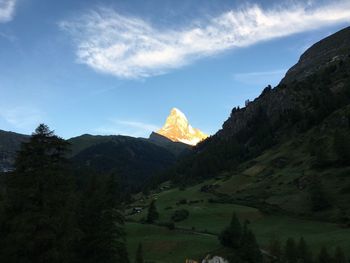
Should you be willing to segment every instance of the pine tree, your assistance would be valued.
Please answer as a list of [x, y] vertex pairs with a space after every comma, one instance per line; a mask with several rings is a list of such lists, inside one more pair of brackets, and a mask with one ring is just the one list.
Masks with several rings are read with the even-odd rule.
[[280, 262], [282, 257], [281, 244], [280, 240], [278, 238], [274, 237], [272, 237], [271, 241], [270, 239], [268, 250], [271, 256], [272, 255], [275, 259], [274, 258], [273, 262]]
[[245, 225], [242, 236], [241, 241], [239, 252], [241, 259], [245, 262], [254, 263], [258, 263], [263, 262], [262, 254], [261, 253], [257, 242], [255, 236], [252, 231], [247, 228], [247, 224], [245, 224]]
[[135, 263], [144, 263], [143, 252], [142, 244], [140, 243], [139, 242], [138, 248], [136, 254], [136, 256]]
[[116, 175], [110, 175], [107, 179], [102, 175], [91, 175], [87, 186], [82, 198], [80, 213], [80, 226], [83, 233], [79, 247], [80, 257], [83, 262], [90, 263], [99, 262], [112, 263], [116, 262], [121, 263], [129, 263], [128, 256], [125, 244], [125, 233], [123, 229], [124, 219], [123, 214], [119, 211], [120, 195], [120, 189]]
[[239, 249], [240, 247], [241, 240], [242, 236], [242, 227], [235, 213], [233, 213], [230, 225], [227, 227], [220, 233], [219, 238], [220, 241], [223, 246], [235, 249]]
[[152, 201], [150, 205], [148, 210], [147, 221], [149, 223], [154, 223], [159, 217], [155, 203], [157, 201], [153, 200]]
[[342, 249], [338, 246], [336, 249], [334, 257], [334, 263], [344, 263], [348, 262], [346, 260], [346, 258]]
[[311, 252], [308, 247], [303, 237], [301, 237], [298, 244], [297, 248], [298, 252], [298, 261], [304, 263], [312, 263], [312, 256]]
[[338, 159], [340, 163], [345, 164], [349, 162], [350, 160], [350, 136], [348, 132], [341, 130], [337, 130], [334, 136], [333, 146], [336, 153], [338, 157]]
[[284, 261], [288, 263], [296, 263], [297, 261], [297, 250], [295, 242], [293, 238], [288, 238], [286, 242], [286, 243], [284, 251]]
[[16, 262], [72, 262], [74, 257], [72, 249], [75, 240], [77, 229], [74, 223], [74, 211], [73, 184], [66, 157], [68, 144], [62, 139], [57, 137], [46, 125], [42, 124], [35, 131], [28, 142], [23, 144], [15, 162], [15, 172], [8, 179], [6, 183], [7, 191], [2, 226], [2, 244], [0, 244], [0, 261], [9, 263]]
[[309, 191], [311, 199], [312, 210], [315, 211], [319, 211], [324, 210], [330, 207], [331, 205], [327, 198], [325, 191], [324, 191], [322, 183], [320, 179], [315, 176], [311, 178], [311, 182], [310, 184]]
[[124, 222], [124, 218], [123, 214], [119, 210], [119, 202], [122, 200], [120, 195], [121, 191], [117, 176], [112, 173], [107, 180], [103, 188], [103, 192], [104, 196], [102, 209], [100, 217], [101, 217], [101, 222], [99, 227], [100, 231], [100, 239], [99, 250], [101, 253], [100, 257], [100, 261], [107, 263], [112, 263], [116, 262], [121, 263], [129, 263], [125, 242], [125, 233], [123, 228]]
[[332, 260], [326, 248], [327, 247], [322, 247], [320, 252], [318, 256], [318, 263], [328, 263], [332, 262]]

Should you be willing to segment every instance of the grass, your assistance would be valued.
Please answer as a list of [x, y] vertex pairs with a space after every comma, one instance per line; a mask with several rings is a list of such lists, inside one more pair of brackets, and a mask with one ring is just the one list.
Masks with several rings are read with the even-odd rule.
[[[264, 214], [255, 208], [233, 204], [211, 203], [207, 201], [214, 196], [209, 193], [204, 193], [200, 191], [202, 186], [208, 184], [229, 184], [234, 182], [231, 179], [227, 181], [210, 180], [195, 186], [182, 190], [175, 188], [161, 192], [154, 196], [157, 200], [156, 204], [160, 217], [159, 222], [166, 222], [171, 221], [171, 216], [174, 210], [179, 209], [187, 209], [190, 214], [186, 220], [176, 223], [177, 228], [191, 229], [200, 232], [205, 232], [217, 234], [225, 227], [229, 224], [233, 211], [236, 213], [242, 222], [246, 219], [250, 221], [250, 226], [256, 235], [259, 243], [262, 247], [266, 247], [272, 237], [277, 237], [283, 242], [290, 237], [297, 239], [303, 236], [314, 252], [318, 252], [321, 246], [326, 246], [331, 250], [340, 245], [350, 257], [350, 229], [342, 229], [338, 225], [330, 223], [308, 220], [299, 219], [285, 216], [269, 215]], [[145, 250], [149, 251], [151, 259], [159, 263], [162, 258], [166, 262], [184, 262], [184, 258], [192, 258], [196, 259], [196, 256], [204, 256], [208, 252], [215, 249], [219, 246], [216, 237], [192, 235], [177, 231], [172, 231], [156, 226], [135, 224], [129, 223], [127, 228], [130, 241], [129, 250], [132, 256], [139, 241], [145, 240]], [[137, 221], [146, 216], [146, 208], [142, 213], [127, 218]], [[198, 201], [197, 203], [177, 204], [182, 199], [189, 201]], [[152, 198], [144, 199], [143, 205], [148, 204]], [[185, 244], [191, 247], [188, 251], [180, 244]], [[135, 203], [135, 206], [140, 205], [140, 203]]]
[[145, 260], [149, 262], [162, 263], [183, 263], [187, 259], [193, 259], [197, 260], [206, 255], [207, 252], [218, 248], [219, 244], [218, 240], [215, 236], [192, 234], [176, 230], [169, 230], [165, 228], [152, 225], [133, 223], [126, 223], [127, 241], [127, 246], [131, 261], [133, 263], [138, 244], [141, 242], [143, 246], [144, 256]]
[[[198, 232], [217, 234], [229, 224], [233, 210], [242, 222], [246, 219], [250, 221], [250, 227], [254, 232], [261, 247], [265, 249], [272, 238], [277, 238], [283, 242], [288, 238], [292, 237], [297, 240], [301, 237], [305, 239], [315, 254], [325, 245], [332, 255], [336, 246], [341, 246], [349, 259], [350, 257], [350, 229], [342, 228], [336, 224], [312, 220], [306, 220], [301, 218], [308, 216], [331, 219], [335, 219], [339, 211], [343, 211], [349, 215], [350, 181], [349, 182], [350, 167], [329, 167], [322, 169], [314, 168], [315, 156], [310, 155], [309, 148], [309, 138], [319, 138], [318, 129], [312, 129], [302, 136], [298, 136], [286, 143], [269, 149], [256, 158], [240, 165], [233, 175], [228, 172], [223, 173], [224, 179], [209, 180], [183, 190], [175, 188], [163, 191], [142, 201], [135, 202], [134, 206], [147, 206], [153, 197], [157, 199], [156, 205], [160, 214], [160, 222], [170, 222], [172, 213], [177, 209], [185, 209], [189, 210], [189, 216], [186, 220], [176, 223], [176, 228], [191, 229]], [[184, 262], [185, 258], [196, 258], [205, 256], [207, 252], [221, 249], [215, 236], [206, 235], [202, 236], [192, 235], [179, 231], [170, 231], [164, 228], [153, 229], [152, 226], [141, 226], [148, 229], [151, 233], [140, 234], [132, 229], [140, 226], [136, 224], [129, 226], [130, 251], [136, 251], [136, 244], [147, 237], [149, 258], [156, 261], [161, 259], [165, 262]], [[225, 204], [208, 202], [209, 199], [216, 198], [213, 194], [200, 191], [203, 185], [216, 185], [215, 190], [219, 193], [236, 198], [247, 199], [278, 206], [288, 212], [298, 215], [298, 217], [289, 217], [285, 215], [277, 215], [265, 214], [255, 208], [233, 204]], [[310, 195], [307, 188], [309, 183], [307, 179], [316, 174], [324, 186], [324, 190], [332, 203], [332, 208], [314, 215], [311, 208]], [[146, 216], [147, 208], [142, 213], [128, 217], [136, 222]], [[165, 247], [160, 246], [158, 252], [155, 248], [159, 242]], [[179, 204], [179, 200], [186, 199], [186, 204]], [[191, 249], [183, 248], [181, 244], [187, 244]], [[331, 159], [335, 153], [329, 152]]]
[[350, 229], [344, 229], [339, 227], [335, 224], [308, 220], [304, 220], [282, 216], [267, 216], [262, 219], [256, 221], [251, 224], [251, 227], [256, 235], [259, 243], [263, 246], [266, 246], [271, 238], [275, 237], [284, 242], [287, 238], [292, 237], [297, 241], [301, 236], [304, 237], [307, 242], [312, 249], [314, 253], [318, 253], [318, 252], [322, 246], [326, 246], [330, 250], [334, 250], [337, 246], [341, 246], [346, 254], [350, 257]]

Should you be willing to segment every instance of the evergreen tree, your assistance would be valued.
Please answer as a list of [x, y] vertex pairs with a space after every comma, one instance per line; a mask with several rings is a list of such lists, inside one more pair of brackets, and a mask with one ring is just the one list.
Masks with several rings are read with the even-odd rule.
[[147, 221], [149, 223], [154, 223], [159, 217], [155, 203], [157, 201], [153, 200], [152, 201], [150, 205], [148, 210]]
[[286, 242], [286, 243], [284, 251], [284, 261], [288, 263], [296, 263], [297, 261], [297, 250], [295, 242], [293, 238], [288, 238]]
[[325, 194], [321, 180], [315, 176], [311, 178], [311, 182], [310, 184], [309, 191], [311, 199], [312, 210], [315, 211], [321, 211], [326, 209], [330, 207], [331, 205], [327, 198], [326, 194]]
[[23, 144], [15, 162], [15, 172], [8, 179], [6, 183], [7, 191], [5, 198], [4, 214], [1, 226], [0, 262], [34, 262], [38, 263], [45, 262], [72, 262], [74, 257], [72, 249], [75, 240], [77, 229], [74, 223], [74, 213], [73, 184], [66, 157], [68, 144], [49, 130], [48, 126], [41, 124], [35, 131], [28, 142]]
[[121, 191], [117, 176], [112, 173], [106, 181], [103, 189], [104, 197], [102, 209], [100, 217], [101, 217], [101, 222], [99, 227], [101, 236], [100, 239], [99, 249], [101, 253], [100, 261], [106, 263], [112, 263], [116, 262], [121, 263], [129, 263], [125, 242], [125, 233], [123, 228], [124, 222], [124, 218], [123, 214], [119, 210], [119, 203], [121, 200]]
[[245, 227], [245, 230], [243, 231], [239, 253], [241, 255], [241, 259], [245, 262], [254, 263], [259, 263], [263, 262], [262, 254], [261, 253], [257, 242], [255, 236], [252, 231]]
[[346, 260], [346, 258], [342, 249], [338, 246], [336, 249], [334, 257], [334, 263], [344, 263], [348, 262]]
[[273, 262], [281, 262], [282, 254], [281, 247], [281, 243], [279, 239], [273, 236], [269, 243], [268, 250], [271, 256], [275, 257], [274, 258]]
[[298, 252], [298, 262], [307, 263], [312, 263], [312, 256], [311, 252], [308, 247], [303, 237], [301, 237], [298, 244], [297, 248]]
[[142, 244], [140, 243], [139, 242], [138, 248], [136, 254], [136, 256], [135, 263], [144, 263], [143, 252]]
[[83, 233], [79, 248], [81, 261], [87, 263], [99, 262], [112, 263], [116, 262], [121, 263], [129, 263], [125, 242], [125, 233], [123, 229], [124, 218], [119, 208], [120, 198], [120, 189], [116, 175], [111, 175], [106, 179], [103, 175], [91, 175], [89, 182], [82, 199], [80, 217], [80, 225]]
[[227, 227], [220, 233], [219, 238], [220, 242], [223, 246], [235, 249], [239, 249], [242, 235], [242, 227], [235, 213], [233, 213], [230, 225]]
[[350, 160], [350, 136], [348, 132], [341, 130], [337, 130], [334, 136], [333, 146], [336, 153], [338, 157], [339, 162], [343, 164], [347, 164]]
[[318, 256], [318, 263], [328, 263], [332, 262], [332, 260], [326, 248], [327, 247], [322, 247], [320, 252]]

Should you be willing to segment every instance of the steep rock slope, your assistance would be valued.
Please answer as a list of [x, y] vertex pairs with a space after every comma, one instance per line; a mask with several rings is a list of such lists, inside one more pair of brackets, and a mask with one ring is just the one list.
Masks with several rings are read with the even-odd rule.
[[[350, 26], [321, 41], [313, 46], [302, 55], [299, 61], [286, 75], [277, 87], [266, 87], [258, 98], [251, 102], [244, 108], [234, 108], [220, 130], [213, 136], [198, 145], [193, 154], [185, 158], [164, 177], [165, 181], [170, 178], [179, 183], [193, 183], [222, 174], [242, 177], [249, 183], [241, 188], [226, 188], [225, 193], [234, 198], [234, 196], [251, 204], [275, 205], [284, 210], [299, 214], [327, 213], [324, 218], [330, 219], [339, 211], [350, 211], [350, 205], [341, 201], [349, 198], [350, 180], [348, 174], [350, 167], [350, 112], [347, 110], [350, 104]], [[318, 188], [318, 193], [322, 198], [314, 200], [314, 188]], [[319, 202], [319, 208], [315, 208], [313, 202]]]
[[190, 145], [195, 145], [209, 136], [205, 134], [198, 129], [191, 126], [188, 121], [185, 115], [177, 108], [173, 108], [168, 116], [164, 125], [161, 129], [155, 132], [175, 142], [181, 142]]

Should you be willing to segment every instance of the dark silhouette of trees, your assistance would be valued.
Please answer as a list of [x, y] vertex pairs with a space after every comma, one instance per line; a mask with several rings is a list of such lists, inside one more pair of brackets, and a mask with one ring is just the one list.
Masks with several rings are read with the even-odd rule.
[[342, 249], [338, 246], [337, 245], [335, 252], [334, 259], [334, 263], [344, 263], [348, 262], [346, 260], [346, 258]]
[[23, 144], [15, 162], [15, 172], [8, 179], [6, 183], [7, 191], [1, 229], [0, 262], [70, 262], [75, 258], [72, 249], [76, 237], [77, 229], [74, 216], [74, 204], [73, 183], [66, 156], [68, 144], [62, 139], [57, 136], [46, 125], [42, 124], [35, 130], [28, 142]]
[[247, 220], [244, 224], [241, 241], [240, 244], [239, 254], [242, 260], [245, 262], [253, 263], [257, 263], [262, 262], [263, 259], [261, 254], [260, 249], [254, 234], [253, 233], [249, 228], [248, 230], [248, 224]]
[[240, 244], [242, 236], [242, 227], [235, 213], [233, 213], [231, 221], [229, 226], [227, 227], [220, 233], [219, 238], [220, 242], [223, 246], [235, 249], [238, 249], [240, 246]]
[[338, 158], [339, 163], [342, 164], [348, 164], [350, 160], [350, 133], [343, 130], [337, 130], [334, 136], [333, 146]]
[[262, 256], [254, 234], [248, 227], [248, 222], [245, 222], [243, 228], [242, 227], [235, 213], [233, 214], [230, 225], [222, 231], [219, 237], [220, 243], [225, 247], [229, 248], [233, 251], [229, 256], [229, 260], [233, 262], [241, 262], [257, 263], [262, 262]]
[[311, 180], [309, 188], [309, 192], [311, 200], [312, 210], [316, 212], [324, 210], [329, 208], [331, 205], [329, 201], [323, 188], [322, 182], [321, 181], [319, 177], [313, 176]]
[[[297, 245], [293, 238], [288, 238], [285, 243], [283, 251], [279, 248], [281, 247], [279, 240], [277, 238], [273, 237], [270, 242], [268, 249], [268, 254], [265, 258], [266, 262], [275, 263], [327, 263], [346, 263], [347, 261], [346, 257], [342, 249], [339, 246], [335, 249], [333, 258], [328, 252], [327, 247], [322, 247], [314, 260], [313, 257], [312, 252], [307, 243], [303, 237], [300, 238]], [[260, 262], [259, 260], [255, 262]]]
[[308, 263], [312, 263], [312, 254], [310, 250], [303, 237], [301, 237], [297, 246], [297, 250], [298, 252], [297, 254], [298, 258], [298, 262]]
[[121, 190], [116, 176], [96, 176], [87, 174], [79, 181], [69, 162], [66, 158], [69, 144], [64, 140], [55, 135], [46, 125], [42, 124], [35, 131], [28, 142], [23, 144], [18, 154], [15, 165], [15, 172], [6, 177], [5, 187], [7, 192], [3, 197], [0, 220], [0, 262], [13, 263], [47, 263], [74, 263], [84, 262], [129, 263], [125, 244], [125, 235], [122, 227], [124, 219], [119, 206], [121, 199]]
[[288, 238], [285, 245], [284, 252], [284, 261], [290, 263], [296, 263], [297, 261], [297, 249], [295, 241], [293, 238]]
[[136, 254], [135, 263], [144, 263], [143, 250], [142, 244], [140, 243], [139, 243]]
[[120, 185], [118, 181], [118, 177], [113, 174], [108, 176], [98, 175], [91, 175], [88, 181], [86, 188], [82, 194], [79, 216], [79, 225], [82, 230], [82, 235], [79, 246], [79, 258], [84, 262], [116, 262], [125, 263], [129, 262], [125, 244], [125, 234], [122, 227], [124, 223], [124, 218], [119, 210], [120, 194]]
[[328, 263], [332, 262], [332, 259], [328, 252], [327, 248], [326, 247], [322, 247], [318, 256], [318, 263]]
[[280, 241], [277, 237], [273, 236], [269, 242], [268, 251], [273, 258], [273, 262], [281, 262], [282, 254], [281, 242]]
[[147, 219], [147, 223], [154, 223], [159, 217], [159, 212], [158, 214], [157, 209], [155, 203], [157, 201], [153, 200], [152, 200], [150, 205], [148, 209]]

